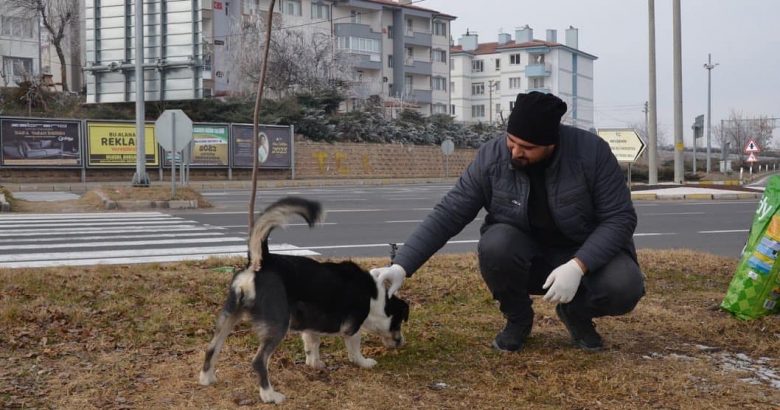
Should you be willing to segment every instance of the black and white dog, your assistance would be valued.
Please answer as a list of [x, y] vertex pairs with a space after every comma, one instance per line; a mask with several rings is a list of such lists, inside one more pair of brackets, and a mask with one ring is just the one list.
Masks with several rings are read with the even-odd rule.
[[259, 376], [261, 400], [267, 403], [281, 403], [286, 397], [274, 390], [268, 377], [268, 360], [289, 330], [300, 331], [303, 339], [307, 365], [317, 368], [325, 368], [319, 354], [320, 335], [343, 335], [350, 361], [364, 368], [372, 368], [377, 362], [362, 355], [360, 344], [360, 329], [377, 334], [386, 347], [399, 347], [403, 342], [401, 323], [408, 320], [409, 304], [395, 296], [388, 298], [383, 284], [379, 283], [367, 272], [352, 262], [320, 262], [301, 256], [270, 254], [267, 239], [273, 228], [286, 224], [290, 216], [301, 215], [311, 227], [322, 217], [322, 211], [320, 203], [288, 196], [269, 206], [255, 221], [249, 242], [250, 263], [246, 269], [234, 275], [225, 304], [217, 320], [216, 332], [207, 349], [203, 366], [199, 376], [200, 385], [209, 385], [215, 382], [215, 363], [226, 338], [243, 316], [250, 318], [260, 343], [252, 364]]

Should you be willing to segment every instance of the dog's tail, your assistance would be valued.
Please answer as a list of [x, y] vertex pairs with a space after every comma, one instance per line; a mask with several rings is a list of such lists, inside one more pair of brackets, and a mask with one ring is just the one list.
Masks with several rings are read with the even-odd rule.
[[250, 264], [250, 268], [253, 272], [260, 269], [263, 259], [269, 253], [268, 248], [267, 239], [271, 231], [276, 227], [285, 225], [292, 216], [299, 215], [304, 218], [310, 227], [322, 219], [323, 215], [321, 203], [297, 197], [285, 197], [271, 205], [261, 214], [255, 220], [248, 244]]

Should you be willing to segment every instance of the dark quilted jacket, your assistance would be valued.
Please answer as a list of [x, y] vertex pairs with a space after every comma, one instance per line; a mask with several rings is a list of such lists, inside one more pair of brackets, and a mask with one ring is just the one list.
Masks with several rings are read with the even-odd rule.
[[[561, 232], [567, 237], [581, 245], [576, 255], [590, 271], [599, 269], [621, 250], [627, 251], [636, 259], [633, 234], [638, 221], [623, 174], [607, 143], [598, 136], [583, 130], [561, 124], [558, 148], [546, 173], [546, 186], [551, 214]], [[461, 176], [456, 184], [435, 207], [432, 213], [418, 226], [399, 251], [394, 261], [404, 267], [409, 276], [450, 239], [473, 220], [483, 207], [488, 211], [484, 224], [501, 223], [511, 224], [524, 231], [530, 232], [528, 217], [529, 178], [525, 172], [512, 167], [505, 136], [486, 143], [480, 148], [475, 159]]]

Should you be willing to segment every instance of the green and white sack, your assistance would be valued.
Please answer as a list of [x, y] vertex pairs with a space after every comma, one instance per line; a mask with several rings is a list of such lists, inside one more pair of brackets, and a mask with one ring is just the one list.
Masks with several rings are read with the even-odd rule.
[[780, 176], [772, 176], [767, 183], [766, 189], [757, 209], [747, 241], [735, 273], [721, 307], [741, 319], [754, 319], [768, 314], [780, 312], [780, 263], [776, 263], [780, 247]]

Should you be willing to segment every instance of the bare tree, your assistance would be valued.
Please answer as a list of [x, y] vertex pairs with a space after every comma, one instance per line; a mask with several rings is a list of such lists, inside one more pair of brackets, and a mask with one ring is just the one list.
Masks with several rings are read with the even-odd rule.
[[49, 34], [51, 42], [54, 46], [60, 62], [63, 91], [69, 91], [67, 77], [67, 65], [63, 48], [63, 41], [68, 32], [73, 24], [78, 24], [78, 0], [5, 0], [10, 8], [27, 17], [40, 17], [41, 24], [45, 27]]
[[[345, 80], [352, 71], [348, 59], [335, 49], [331, 36], [327, 33], [305, 30], [283, 29], [276, 23], [272, 32], [270, 46], [267, 86], [278, 98], [299, 90], [314, 90], [330, 86], [334, 80]], [[258, 79], [265, 34], [265, 15], [243, 16], [240, 24], [233, 24], [235, 31], [228, 36], [230, 59], [239, 73], [240, 89], [245, 91], [251, 85], [256, 84]]]
[[722, 129], [718, 129], [722, 145], [727, 142], [731, 142], [732, 151], [736, 151], [740, 159], [744, 159], [745, 154], [744, 149], [750, 140], [754, 141], [760, 148], [764, 149], [768, 148], [772, 140], [774, 124], [767, 116], [761, 116], [749, 118], [740, 111], [732, 109], [728, 119], [723, 121]]

